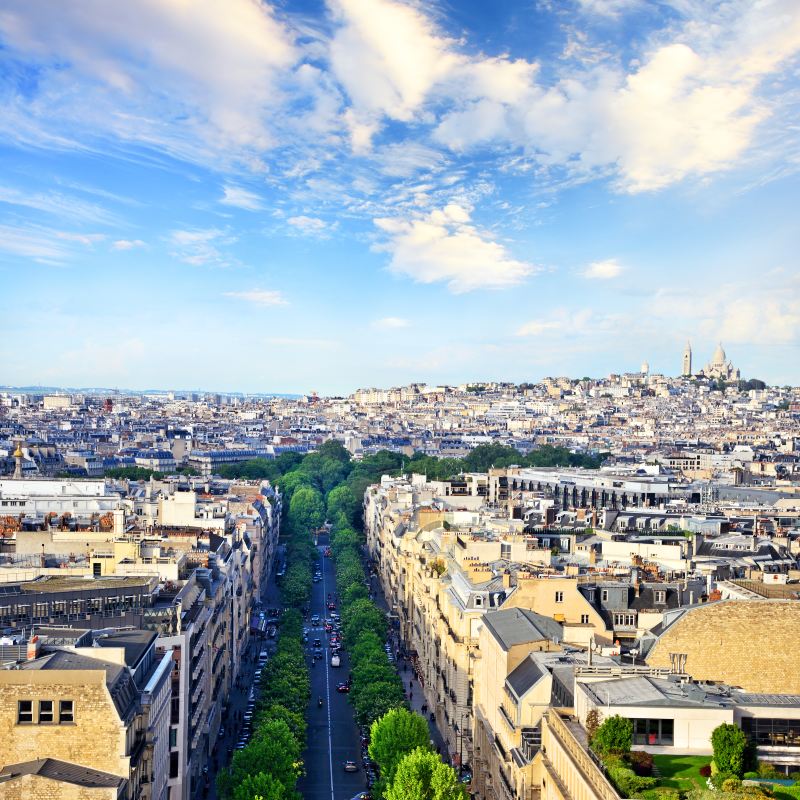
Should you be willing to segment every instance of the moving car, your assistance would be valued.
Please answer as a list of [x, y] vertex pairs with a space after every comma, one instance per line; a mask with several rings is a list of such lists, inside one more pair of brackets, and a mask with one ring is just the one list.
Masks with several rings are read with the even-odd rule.
[[356, 762], [351, 760], [347, 760], [343, 762], [343, 767], [345, 772], [357, 772], [359, 768]]
[[330, 662], [331, 667], [337, 668], [341, 666], [340, 656], [337, 654], [335, 654], [331, 656], [331, 664]]
[[338, 683], [336, 688], [337, 692], [342, 693], [349, 693], [350, 689], [350, 685], [344, 682]]

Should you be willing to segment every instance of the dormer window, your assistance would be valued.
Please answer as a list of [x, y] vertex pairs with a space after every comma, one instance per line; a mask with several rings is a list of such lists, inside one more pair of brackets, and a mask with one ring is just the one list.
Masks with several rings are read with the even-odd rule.
[[475, 598], [475, 605], [478, 606], [482, 606], [483, 597], [477, 596]]
[[664, 604], [666, 601], [666, 591], [662, 590], [656, 590], [654, 593], [654, 600], [656, 604]]

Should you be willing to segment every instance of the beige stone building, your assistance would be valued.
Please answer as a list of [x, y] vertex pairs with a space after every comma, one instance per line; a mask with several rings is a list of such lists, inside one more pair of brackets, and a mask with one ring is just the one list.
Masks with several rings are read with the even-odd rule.
[[0, 796], [12, 800], [33, 798], [114, 798], [164, 800], [167, 796], [167, 763], [171, 653], [156, 654], [154, 634], [134, 631], [120, 634], [99, 646], [73, 646], [37, 652], [38, 641], [29, 642], [29, 659], [14, 669], [0, 670]]
[[478, 797], [508, 800], [527, 796], [532, 783], [530, 754], [539, 746], [541, 717], [550, 705], [553, 691], [552, 675], [535, 660], [534, 653], [561, 651], [562, 628], [551, 619], [523, 609], [510, 609], [487, 613], [484, 617], [479, 639], [479, 657], [477, 661], [474, 734], [473, 790]]

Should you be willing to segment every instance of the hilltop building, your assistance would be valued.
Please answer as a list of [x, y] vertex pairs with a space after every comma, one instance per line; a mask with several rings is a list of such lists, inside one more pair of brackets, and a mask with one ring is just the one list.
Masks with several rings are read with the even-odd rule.
[[727, 359], [725, 352], [720, 342], [715, 350], [711, 360], [697, 375], [712, 379], [718, 379], [728, 381], [738, 381], [740, 378], [740, 370], [734, 367], [731, 361]]

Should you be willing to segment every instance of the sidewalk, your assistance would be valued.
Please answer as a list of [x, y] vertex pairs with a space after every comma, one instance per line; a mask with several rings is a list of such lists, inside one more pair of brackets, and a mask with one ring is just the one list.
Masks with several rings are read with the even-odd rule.
[[[434, 709], [428, 708], [427, 712], [423, 713], [422, 709], [425, 699], [423, 688], [414, 672], [410, 661], [397, 657], [395, 664], [399, 675], [403, 681], [407, 699], [411, 693], [409, 704], [412, 710], [425, 717], [428, 724], [432, 744], [449, 764], [449, 754], [444, 738], [436, 725], [430, 718], [430, 712]], [[381, 610], [388, 613], [389, 609], [381, 588], [379, 580], [368, 572], [370, 584], [370, 596]], [[401, 646], [407, 651], [407, 643], [401, 641], [398, 631], [390, 630], [389, 637], [393, 652], [396, 657]]]

